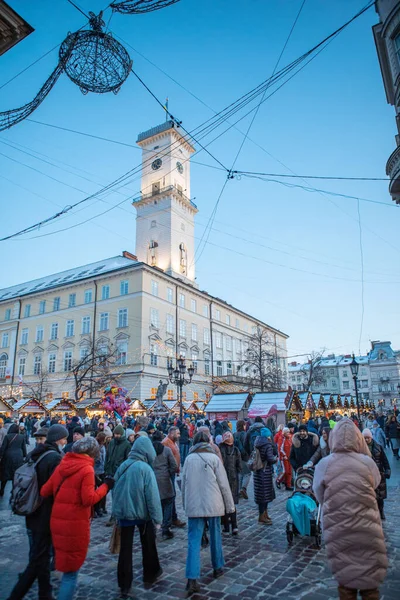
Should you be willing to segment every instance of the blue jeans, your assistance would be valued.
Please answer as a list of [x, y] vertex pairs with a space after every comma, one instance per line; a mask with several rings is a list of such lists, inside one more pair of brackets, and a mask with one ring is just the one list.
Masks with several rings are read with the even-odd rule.
[[164, 533], [171, 529], [172, 524], [173, 506], [175, 497], [164, 499], [161, 501], [163, 513], [162, 532]]
[[190, 444], [180, 444], [179, 449], [180, 449], [181, 467], [183, 468], [184, 463], [188, 455], [190, 447]]
[[186, 566], [186, 579], [198, 579], [200, 576], [200, 562], [201, 540], [207, 520], [209, 525], [210, 545], [212, 565], [214, 569], [221, 569], [224, 565], [224, 560], [222, 546], [220, 525], [221, 521], [221, 517], [213, 517], [209, 518], [188, 518], [188, 552]]
[[72, 600], [76, 589], [77, 583], [77, 579], [79, 571], [64, 573], [62, 577], [57, 598], [57, 600]]

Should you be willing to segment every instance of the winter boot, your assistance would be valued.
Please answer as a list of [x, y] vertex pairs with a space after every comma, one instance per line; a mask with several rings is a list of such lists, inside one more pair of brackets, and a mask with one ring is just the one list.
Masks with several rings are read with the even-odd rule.
[[261, 524], [270, 525], [272, 524], [272, 522], [268, 515], [267, 511], [264, 511], [259, 517], [259, 518], [258, 522]]
[[200, 591], [200, 587], [196, 579], [188, 579], [186, 587], [186, 591], [187, 591], [189, 596], [195, 593], [201, 592]]

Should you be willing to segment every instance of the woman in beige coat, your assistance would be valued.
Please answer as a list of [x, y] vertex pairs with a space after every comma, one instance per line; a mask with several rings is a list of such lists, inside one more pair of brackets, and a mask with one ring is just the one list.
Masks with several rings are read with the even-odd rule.
[[361, 432], [350, 419], [342, 418], [329, 435], [331, 454], [319, 462], [316, 467], [313, 488], [318, 501], [322, 504], [322, 524], [329, 565], [339, 585], [339, 600], [355, 600], [359, 589], [363, 600], [379, 600], [379, 585], [384, 581], [388, 563], [385, 542], [375, 492], [381, 479], [379, 471], [371, 456]]

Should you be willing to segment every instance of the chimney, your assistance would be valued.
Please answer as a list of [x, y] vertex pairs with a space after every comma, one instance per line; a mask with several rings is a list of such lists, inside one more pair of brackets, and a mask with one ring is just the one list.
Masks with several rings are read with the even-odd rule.
[[135, 261], [137, 261], [137, 256], [133, 254], [128, 251], [123, 251], [122, 256], [128, 259]]

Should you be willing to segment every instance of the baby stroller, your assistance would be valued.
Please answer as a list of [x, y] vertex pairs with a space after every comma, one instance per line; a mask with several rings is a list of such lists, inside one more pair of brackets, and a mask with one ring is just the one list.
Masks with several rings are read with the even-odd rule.
[[286, 533], [289, 546], [293, 543], [294, 535], [311, 536], [315, 537], [315, 544], [319, 549], [321, 545], [320, 507], [313, 493], [312, 488], [314, 473], [314, 468], [302, 468], [297, 469], [294, 487], [294, 491], [287, 501], [286, 508], [288, 515], [286, 526]]

